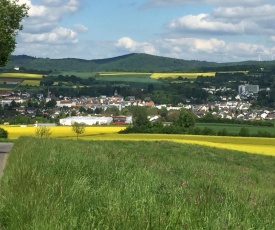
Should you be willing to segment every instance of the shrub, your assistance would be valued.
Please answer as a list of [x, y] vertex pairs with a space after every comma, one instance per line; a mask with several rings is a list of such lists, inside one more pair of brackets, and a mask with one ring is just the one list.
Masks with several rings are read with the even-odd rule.
[[38, 126], [35, 130], [35, 136], [39, 138], [48, 138], [51, 134], [50, 128], [45, 126]]
[[202, 130], [202, 135], [216, 135], [215, 131], [212, 129], [208, 127], [204, 127]]
[[0, 138], [8, 138], [8, 131], [2, 128], [0, 128]]
[[201, 135], [202, 133], [202, 132], [201, 128], [197, 127], [196, 127], [192, 129], [191, 128], [189, 132], [191, 133], [189, 134], [196, 135]]
[[217, 134], [219, 136], [228, 136], [229, 134], [226, 128], [222, 128], [224, 129], [219, 130]]
[[245, 137], [249, 137], [250, 136], [249, 129], [244, 127], [242, 127], [239, 132], [239, 136]]

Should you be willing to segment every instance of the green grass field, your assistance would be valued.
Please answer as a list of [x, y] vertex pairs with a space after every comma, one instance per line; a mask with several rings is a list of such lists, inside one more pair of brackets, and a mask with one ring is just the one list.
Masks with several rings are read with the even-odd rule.
[[248, 129], [250, 134], [257, 134], [259, 131], [264, 132], [268, 132], [274, 135], [275, 135], [275, 127], [256, 126], [250, 125], [234, 124], [216, 123], [196, 123], [196, 127], [202, 128], [207, 127], [211, 128], [212, 129], [217, 132], [225, 128], [228, 132], [229, 133], [235, 134], [239, 133], [240, 129], [243, 127], [247, 128]]
[[68, 75], [69, 76], [74, 75], [81, 78], [95, 77], [96, 81], [103, 84], [112, 82], [112, 83], [116, 82], [117, 84], [124, 85], [137, 86], [141, 87], [148, 86], [148, 84], [160, 85], [164, 85], [162, 82], [157, 79], [150, 78], [151, 74], [151, 73], [126, 72], [97, 72], [99, 73], [93, 72], [81, 72], [66, 71], [62, 72], [57, 72], [50, 74], [55, 76], [60, 74], [64, 76]]
[[50, 76], [59, 76], [57, 75], [69, 76], [74, 75], [78, 77], [86, 79], [87, 78], [91, 77], [95, 77], [95, 76], [97, 72], [87, 71], [64, 71], [60, 72], [54, 72], [49, 75]]
[[0, 84], [0, 90], [4, 91], [8, 91], [12, 90], [19, 85], [11, 84]]
[[0, 221], [2, 229], [126, 229], [247, 229], [275, 229], [275, 215], [275, 157], [257, 155], [186, 144], [170, 143], [163, 141], [148, 142], [128, 141], [81, 141], [50, 139], [40, 139], [25, 137], [17, 140], [11, 152], [1, 181], [0, 212]]
[[96, 81], [104, 83], [105, 82], [117, 82], [121, 84], [124, 84], [132, 86], [141, 87], [147, 87], [149, 83], [150, 84], [154, 84], [156, 86], [160, 86], [165, 84], [163, 83], [157, 79], [154, 79], [150, 77], [151, 75], [151, 73], [147, 73], [123, 72], [103, 72], [98, 74], [100, 75], [96, 77]]

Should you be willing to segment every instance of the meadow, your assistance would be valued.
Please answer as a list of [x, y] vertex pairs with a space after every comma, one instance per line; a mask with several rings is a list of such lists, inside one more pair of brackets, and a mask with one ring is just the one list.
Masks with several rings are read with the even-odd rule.
[[122, 72], [99, 72], [96, 78], [97, 81], [116, 81], [120, 82], [137, 83], [144, 83], [148, 84], [153, 83], [158, 84], [162, 84], [161, 82], [155, 79], [150, 78], [151, 74], [152, 73], [148, 73]]
[[197, 78], [197, 76], [209, 76], [214, 77], [216, 73], [217, 72], [183, 72], [175, 73], [177, 72], [165, 73], [157, 73], [135, 72], [90, 72], [86, 71], [80, 72], [69, 71], [65, 71], [63, 72], [58, 72], [50, 74], [52, 75], [56, 75], [60, 74], [64, 76], [68, 75], [69, 76], [74, 75], [78, 77], [84, 78], [93, 77], [100, 81], [125, 81], [134, 82], [138, 81], [147, 82], [159, 82], [158, 80], [162, 78], [177, 78], [180, 76], [184, 78], [193, 79]]
[[[225, 149], [237, 150], [247, 152], [259, 154], [270, 155], [275, 156], [275, 138], [243, 137], [234, 137], [193, 135], [165, 134], [118, 134], [119, 130], [125, 129], [125, 127], [115, 126], [91, 126], [85, 128], [84, 134], [80, 135], [80, 139], [85, 140], [95, 140], [108, 141], [112, 140], [143, 141], [166, 141], [182, 143], [188, 143]], [[22, 136], [35, 136], [35, 131], [36, 127], [24, 126], [0, 126], [9, 132], [9, 138], [16, 139]], [[72, 139], [76, 139], [76, 134], [72, 131], [72, 127], [68, 126], [55, 126], [53, 127], [49, 127], [51, 132], [52, 133], [50, 137], [55, 138], [61, 138], [65, 139], [68, 138]]]
[[95, 76], [97, 72], [89, 71], [56, 71], [58, 72], [54, 72], [49, 75], [50, 76], [56, 76], [60, 75], [67, 76], [72, 76], [72, 75], [82, 78], [86, 79], [87, 78], [91, 77], [95, 77]]
[[0, 228], [7, 229], [100, 229], [169, 229], [173, 230], [180, 229], [275, 229], [275, 215], [275, 158], [270, 156], [264, 156], [200, 146], [159, 141], [146, 142], [142, 141], [104, 141], [81, 141], [24, 137], [17, 140], [11, 152], [1, 181], [0, 200]]
[[216, 132], [217, 132], [225, 128], [228, 132], [228, 133], [237, 134], [238, 134], [241, 128], [243, 128], [243, 127], [248, 129], [250, 134], [256, 134], [260, 131], [261, 132], [267, 132], [272, 134], [275, 135], [275, 127], [259, 126], [248, 125], [236, 124], [215, 123], [196, 123], [195, 127], [203, 128], [207, 127], [212, 129]]

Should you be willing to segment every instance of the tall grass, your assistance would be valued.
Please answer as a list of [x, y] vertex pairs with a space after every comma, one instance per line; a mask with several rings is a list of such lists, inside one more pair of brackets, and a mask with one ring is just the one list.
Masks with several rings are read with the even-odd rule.
[[274, 215], [275, 211], [275, 158], [270, 156], [253, 155], [213, 148], [173, 143], [162, 141], [151, 142], [123, 141], [78, 141], [24, 137], [17, 140], [11, 152], [1, 181], [0, 212], [0, 222], [3, 229], [137, 229], [274, 229], [275, 225]]

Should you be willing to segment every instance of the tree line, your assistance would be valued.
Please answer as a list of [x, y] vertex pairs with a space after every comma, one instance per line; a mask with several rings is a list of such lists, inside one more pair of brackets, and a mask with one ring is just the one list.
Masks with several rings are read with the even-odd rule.
[[124, 130], [118, 132], [122, 134], [133, 133], [141, 133], [164, 134], [183, 134], [200, 135], [223, 136], [234, 136], [251, 137], [249, 136], [258, 137], [275, 137], [275, 134], [265, 131], [259, 131], [255, 134], [250, 133], [249, 129], [245, 127], [240, 128], [239, 132], [235, 133], [231, 133], [225, 128], [220, 129], [219, 131], [215, 131], [215, 130], [209, 127], [200, 128], [195, 126], [197, 119], [193, 113], [189, 110], [183, 109], [179, 112], [178, 116], [174, 122], [168, 124], [159, 119], [154, 122], [149, 121], [146, 107], [135, 107], [133, 110], [133, 124], [129, 126]]

